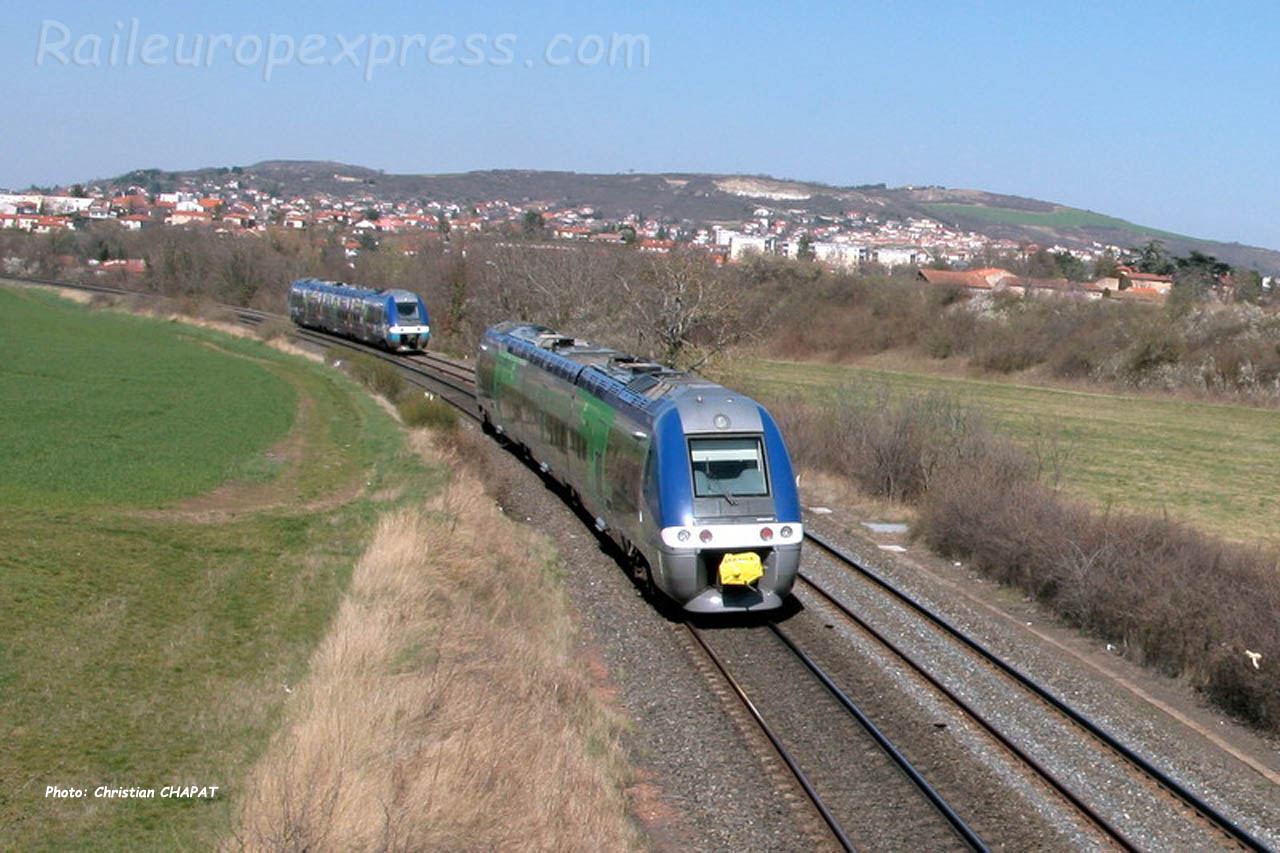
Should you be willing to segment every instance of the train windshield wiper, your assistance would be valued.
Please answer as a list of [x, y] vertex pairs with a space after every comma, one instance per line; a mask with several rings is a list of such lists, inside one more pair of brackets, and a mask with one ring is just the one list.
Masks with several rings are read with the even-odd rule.
[[717, 485], [721, 495], [727, 500], [730, 505], [736, 506], [738, 503], [731, 492], [718, 484]]

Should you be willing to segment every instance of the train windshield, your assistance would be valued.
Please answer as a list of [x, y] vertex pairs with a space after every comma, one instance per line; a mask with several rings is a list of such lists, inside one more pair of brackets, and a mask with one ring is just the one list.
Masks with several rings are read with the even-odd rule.
[[761, 496], [769, 494], [765, 473], [761, 441], [758, 436], [744, 437], [691, 438], [689, 444], [695, 497], [725, 496], [730, 500], [743, 496]]
[[401, 318], [416, 318], [418, 314], [418, 304], [415, 302], [396, 302], [398, 313]]

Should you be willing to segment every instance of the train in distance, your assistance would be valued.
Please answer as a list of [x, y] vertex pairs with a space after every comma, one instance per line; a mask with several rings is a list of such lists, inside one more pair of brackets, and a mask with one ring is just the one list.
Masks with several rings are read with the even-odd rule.
[[288, 298], [289, 315], [292, 321], [300, 326], [350, 338], [393, 351], [421, 351], [426, 349], [430, 338], [430, 326], [427, 308], [421, 296], [408, 290], [365, 288], [341, 282], [304, 278], [291, 283]]
[[768, 411], [752, 399], [710, 381], [527, 323], [504, 322], [487, 330], [480, 343], [476, 364], [477, 401], [484, 427], [523, 448], [547, 475], [557, 480], [625, 554], [638, 581], [693, 613], [727, 613], [778, 609], [790, 593], [798, 570], [803, 532], [795, 475], [782, 435]]

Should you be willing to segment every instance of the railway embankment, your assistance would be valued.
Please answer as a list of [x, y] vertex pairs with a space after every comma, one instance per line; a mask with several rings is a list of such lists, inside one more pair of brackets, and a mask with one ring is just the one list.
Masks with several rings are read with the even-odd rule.
[[350, 585], [288, 709], [283, 726], [253, 772], [232, 838], [250, 849], [289, 846], [352, 849], [627, 849], [638, 844], [623, 793], [630, 772], [618, 741], [620, 720], [608, 713], [576, 649], [576, 634], [562, 585], [553, 581], [560, 561], [547, 538], [505, 517], [454, 450], [420, 430], [410, 440], [427, 465], [447, 464], [451, 473], [437, 496], [383, 515], [372, 543], [356, 563]]

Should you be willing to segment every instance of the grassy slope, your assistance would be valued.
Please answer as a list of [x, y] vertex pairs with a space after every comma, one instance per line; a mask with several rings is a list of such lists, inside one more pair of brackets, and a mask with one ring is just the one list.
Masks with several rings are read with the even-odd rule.
[[[64, 307], [43, 294], [3, 292], [0, 297], [4, 334], [0, 336], [0, 433], [11, 452], [0, 458], [0, 502], [64, 505], [160, 503], [208, 489], [225, 478], [230, 465], [281, 438], [291, 424], [295, 400], [291, 385], [247, 361], [226, 358], [210, 347], [192, 346], [171, 328], [136, 317], [118, 316], [105, 325], [84, 309]], [[206, 386], [192, 383], [191, 376], [207, 378]], [[191, 455], [190, 446], [207, 448]]]
[[[204, 845], [229, 827], [239, 779], [263, 746], [334, 609], [384, 500], [322, 501], [332, 492], [406, 494], [407, 475], [424, 470], [405, 456], [394, 424], [347, 379], [258, 345], [187, 327], [114, 314], [95, 314], [36, 295], [0, 291], [0, 317], [24, 319], [0, 327], [6, 361], [0, 362], [0, 444], [30, 446], [25, 459], [5, 459], [0, 498], [0, 658], [0, 777], [10, 781], [0, 792], [0, 838], [24, 848], [163, 849]], [[45, 785], [63, 786], [200, 784], [222, 786], [213, 801], [62, 801], [44, 798]], [[136, 509], [165, 507], [234, 475], [247, 479], [226, 496], [232, 508], [257, 500], [260, 510], [236, 516]], [[68, 360], [26, 357], [25, 352], [53, 353], [49, 341], [73, 328], [85, 347], [59, 348]], [[290, 427], [290, 458], [273, 460], [266, 452]], [[418, 487], [436, 488], [444, 475], [438, 471]], [[66, 364], [84, 363], [90, 372], [77, 376]], [[85, 433], [121, 436], [100, 441], [84, 438]], [[14, 414], [15, 402], [41, 401]]]
[[892, 393], [937, 392], [948, 394], [981, 411], [1024, 446], [1047, 448], [1054, 439], [1065, 453], [1065, 483], [1070, 490], [1100, 507], [1110, 506], [1152, 514], [1167, 513], [1202, 529], [1237, 541], [1273, 541], [1280, 524], [1280, 412], [1243, 407], [1016, 385], [1003, 382], [947, 378], [845, 366], [769, 361], [745, 363], [727, 381], [747, 390], [758, 388], [773, 394], [796, 390], [815, 395], [832, 395], [852, 386], [885, 387]]
[[1023, 226], [1039, 226], [1053, 228], [1098, 228], [1124, 230], [1149, 235], [1153, 237], [1182, 240], [1194, 239], [1186, 236], [1137, 225], [1127, 221], [1084, 210], [1058, 206], [1054, 211], [1047, 213], [963, 204], [927, 204], [925, 206], [943, 216], [967, 217], [994, 223]]

